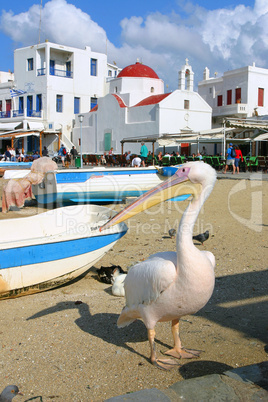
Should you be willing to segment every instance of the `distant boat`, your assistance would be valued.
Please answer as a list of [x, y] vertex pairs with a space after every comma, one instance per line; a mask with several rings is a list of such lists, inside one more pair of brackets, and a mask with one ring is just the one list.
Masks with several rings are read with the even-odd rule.
[[50, 289], [66, 283], [78, 277], [84, 273], [106, 253], [127, 231], [127, 226], [123, 223], [105, 231], [101, 232], [97, 230], [115, 214], [112, 210], [102, 206], [92, 205], [74, 205], [53, 210], [30, 217], [14, 219], [0, 220], [0, 230], [3, 235], [0, 244], [0, 299], [26, 295]]
[[0, 161], [0, 168], [7, 169], [30, 169], [33, 162], [24, 162], [6, 161]]
[[167, 176], [174, 174], [178, 167], [164, 167], [161, 169], [152, 166], [142, 168], [120, 167], [96, 167], [84, 169], [71, 169], [50, 171], [45, 174], [44, 179], [40, 184], [32, 186], [32, 190], [38, 204], [46, 204], [55, 203], [60, 206], [69, 203], [90, 203], [113, 202], [121, 202], [130, 197], [135, 197], [139, 196], [167, 179]]

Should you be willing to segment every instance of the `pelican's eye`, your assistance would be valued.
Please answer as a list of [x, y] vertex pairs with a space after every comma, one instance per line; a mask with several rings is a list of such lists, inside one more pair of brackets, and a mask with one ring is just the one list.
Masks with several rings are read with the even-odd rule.
[[185, 172], [185, 168], [183, 168], [182, 171]]

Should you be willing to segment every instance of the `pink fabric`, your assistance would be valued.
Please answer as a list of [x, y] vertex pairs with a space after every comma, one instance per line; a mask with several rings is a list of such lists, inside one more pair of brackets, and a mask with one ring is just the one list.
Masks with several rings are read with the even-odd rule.
[[31, 167], [31, 171], [28, 175], [23, 178], [15, 179], [11, 179], [5, 184], [3, 188], [2, 201], [2, 212], [7, 213], [11, 206], [15, 206], [20, 208], [24, 206], [25, 199], [32, 199], [32, 184], [37, 184], [41, 183], [43, 179], [46, 172], [57, 169], [57, 164], [48, 157], [43, 157], [34, 161]]

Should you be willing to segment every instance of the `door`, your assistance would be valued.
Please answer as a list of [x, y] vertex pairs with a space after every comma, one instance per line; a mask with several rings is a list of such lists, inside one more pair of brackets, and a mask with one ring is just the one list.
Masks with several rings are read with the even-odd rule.
[[54, 60], [50, 60], [50, 75], [55, 75], [55, 61]]
[[33, 112], [33, 96], [31, 95], [29, 96], [27, 96], [27, 116], [30, 117], [32, 116]]

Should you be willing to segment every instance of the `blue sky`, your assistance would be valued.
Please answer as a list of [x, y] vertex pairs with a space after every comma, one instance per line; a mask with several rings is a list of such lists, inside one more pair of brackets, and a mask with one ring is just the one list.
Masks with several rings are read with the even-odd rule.
[[[47, 39], [52, 42], [77, 47], [91, 46], [94, 51], [105, 52], [108, 48], [108, 61], [115, 62], [121, 67], [135, 63], [137, 59], [152, 67], [170, 90], [176, 89], [178, 84], [178, 72], [187, 57], [195, 73], [195, 87], [202, 78], [204, 68], [208, 67], [212, 76], [216, 72], [220, 75], [225, 71], [254, 63], [259, 67], [268, 68], [268, 0], [222, 0], [218, 1], [204, 0], [195, 1], [179, 0], [138, 0], [134, 2], [118, 0], [114, 2], [108, 1], [72, 0], [42, 0], [41, 42]], [[28, 0], [13, 0], [9, 4], [3, 5], [0, 11], [0, 32], [1, 48], [0, 71], [13, 71], [13, 52], [15, 48], [38, 43], [39, 33], [40, 1]]]

